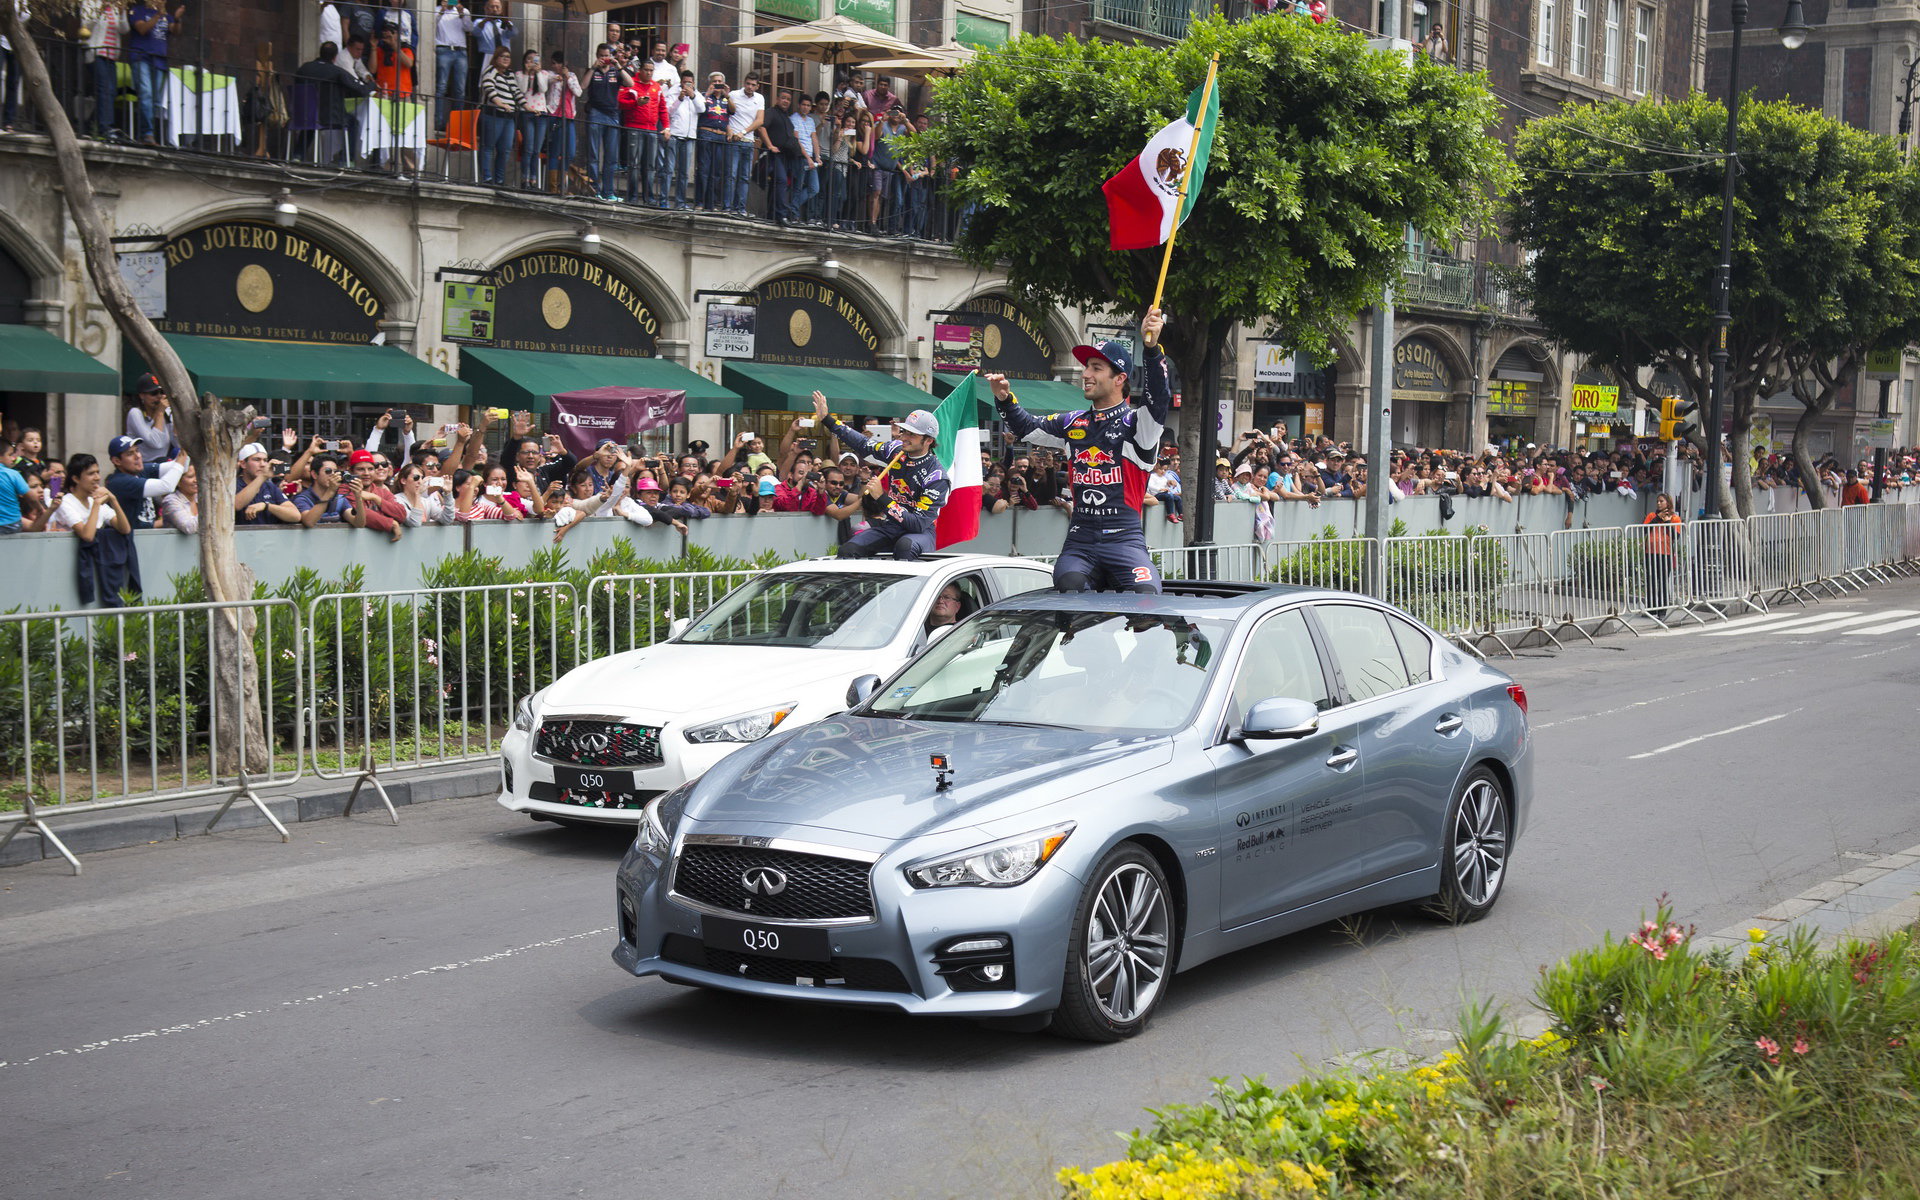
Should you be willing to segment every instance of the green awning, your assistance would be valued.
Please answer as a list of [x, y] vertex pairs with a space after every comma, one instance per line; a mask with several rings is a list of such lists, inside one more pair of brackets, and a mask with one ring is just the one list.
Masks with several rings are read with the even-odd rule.
[[29, 393], [68, 393], [98, 395], [117, 395], [121, 390], [117, 376], [113, 370], [44, 329], [25, 325], [0, 324], [0, 390]]
[[[1034, 412], [1047, 413], [1072, 412], [1088, 407], [1084, 394], [1078, 386], [1049, 380], [1027, 379], [1010, 379], [1009, 384], [1022, 407]], [[943, 398], [965, 379], [966, 375], [947, 372], [936, 372], [933, 377], [936, 392]]]
[[916, 409], [931, 409], [934, 397], [889, 374], [873, 370], [797, 366], [728, 361], [723, 369], [723, 382], [740, 394], [747, 409], [802, 412], [812, 412], [811, 394], [817, 389], [825, 394], [832, 409], [840, 415], [864, 415], [890, 418], [903, 416]]
[[685, 391], [687, 413], [726, 414], [742, 412], [741, 396], [672, 361], [659, 358], [507, 350], [483, 347], [462, 347], [460, 377], [473, 386], [473, 405], [545, 413], [551, 408], [551, 395], [611, 386], [654, 388]]
[[[472, 390], [469, 385], [420, 361], [396, 346], [285, 342], [175, 334], [163, 335], [180, 356], [199, 390], [226, 398], [307, 400], [372, 404], [467, 404]], [[125, 378], [130, 380], [150, 369], [130, 344], [123, 356]]]

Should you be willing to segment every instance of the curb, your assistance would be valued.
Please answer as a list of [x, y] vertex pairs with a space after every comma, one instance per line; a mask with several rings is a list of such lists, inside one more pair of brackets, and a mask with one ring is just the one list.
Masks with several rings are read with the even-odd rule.
[[[52, 830], [76, 856], [98, 851], [209, 835], [208, 825], [221, 805], [219, 798], [167, 802], [61, 820], [56, 810], [43, 810]], [[438, 772], [379, 777], [395, 808], [444, 799], [494, 795], [498, 791], [499, 769], [496, 761]], [[353, 786], [352, 781], [311, 779], [298, 791], [278, 791], [260, 796], [265, 806], [285, 825], [342, 817]], [[0, 855], [0, 869], [51, 859], [64, 862], [58, 851], [51, 848], [36, 830], [24, 827]], [[269, 826], [265, 817], [253, 806], [243, 801], [235, 803], [220, 820], [217, 833]], [[363, 815], [385, 811], [370, 788], [364, 790], [355, 812]]]
[[1746, 922], [1715, 932], [1705, 942], [1746, 945], [1750, 928], [1780, 931], [1796, 925], [1816, 929], [1823, 944], [1834, 945], [1846, 940], [1873, 941], [1920, 921], [1920, 844], [1883, 857], [1831, 880], [1814, 885], [1796, 896], [1780, 902]]

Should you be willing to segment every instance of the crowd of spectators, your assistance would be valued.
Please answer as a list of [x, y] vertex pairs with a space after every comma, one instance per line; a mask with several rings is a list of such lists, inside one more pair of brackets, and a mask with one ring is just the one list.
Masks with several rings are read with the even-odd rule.
[[[387, 135], [363, 131], [356, 106], [368, 96], [427, 104], [436, 141], [474, 153], [477, 179], [494, 187], [659, 209], [693, 210], [903, 238], [951, 239], [960, 214], [947, 208], [937, 182], [954, 174], [928, 158], [909, 158], [899, 140], [927, 125], [885, 81], [853, 67], [840, 67], [828, 92], [771, 87], [755, 72], [735, 81], [719, 70], [698, 77], [692, 47], [645, 36], [649, 31], [612, 22], [584, 61], [571, 61], [556, 42], [579, 27], [549, 19], [544, 55], [509, 15], [502, 0], [440, 0], [426, 18], [400, 0], [367, 4], [322, 0], [315, 11], [317, 55], [283, 76], [260, 71], [242, 109], [245, 130], [232, 150], [288, 156], [406, 176], [421, 169], [415, 148], [378, 144]], [[164, 72], [179, 55], [188, 8], [168, 0], [85, 0], [79, 21], [48, 32], [49, 56], [74, 67], [54, 73], [74, 121], [100, 139], [170, 145]], [[205, 64], [215, 73], [246, 75], [232, 66]], [[16, 120], [10, 96], [7, 131]]]
[[[80, 590], [87, 603], [141, 590], [134, 531], [155, 527], [196, 534], [204, 502], [231, 502], [237, 525], [268, 527], [342, 525], [375, 531], [397, 542], [416, 526], [532, 520], [549, 524], [558, 544], [587, 517], [607, 517], [687, 531], [690, 521], [768, 513], [806, 513], [834, 521], [841, 543], [863, 530], [886, 464], [845, 451], [804, 418], [793, 420], [776, 443], [743, 432], [718, 456], [696, 440], [678, 456], [642, 451], [605, 438], [584, 459], [568, 454], [557, 434], [536, 435], [531, 413], [512, 413], [500, 438], [486, 409], [475, 420], [421, 432], [405, 411], [386, 412], [363, 440], [297, 436], [291, 428], [243, 445], [230, 489], [201, 494], [202, 481], [174, 435], [170, 397], [151, 373], [138, 381], [120, 433], [108, 442], [104, 459], [78, 452], [63, 460], [46, 445], [43, 430], [0, 419], [0, 532], [70, 532], [81, 541]], [[1468, 452], [1418, 448], [1393, 450], [1385, 481], [1391, 497], [1439, 495], [1444, 515], [1454, 497], [1486, 497], [1510, 503], [1522, 495], [1563, 497], [1568, 507], [1592, 495], [1652, 496], [1662, 490], [1664, 460], [1656, 447], [1574, 452], [1523, 444]], [[1212, 494], [1218, 502], [1264, 504], [1362, 498], [1376, 482], [1363, 455], [1327, 437], [1286, 439], [1277, 431], [1246, 433], [1214, 463]], [[983, 514], [1071, 508], [1068, 463], [1062, 452], [1016, 443], [1006, 436], [981, 451]], [[1186, 497], [1179, 450], [1166, 444], [1145, 486], [1148, 520], [1183, 521]], [[1873, 459], [1849, 465], [1827, 454], [1817, 465], [1819, 487], [1841, 505], [1870, 500]], [[1772, 507], [1772, 488], [1800, 486], [1790, 455], [1756, 451], [1752, 476]], [[1920, 449], [1890, 451], [1881, 484], [1889, 493], [1913, 485]]]

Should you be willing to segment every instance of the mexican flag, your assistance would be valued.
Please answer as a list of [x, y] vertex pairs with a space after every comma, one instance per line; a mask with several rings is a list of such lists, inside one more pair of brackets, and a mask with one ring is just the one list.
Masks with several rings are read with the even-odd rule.
[[[1148, 143], [1140, 155], [1103, 184], [1110, 217], [1110, 249], [1117, 250], [1141, 249], [1164, 244], [1191, 212], [1201, 188], [1219, 115], [1219, 97], [1210, 74], [1208, 83], [1191, 93], [1185, 115], [1162, 128]], [[1180, 195], [1183, 174], [1187, 174], [1184, 204]], [[1188, 153], [1193, 154], [1189, 172]]]
[[940, 403], [934, 414], [940, 428], [935, 451], [950, 485], [949, 498], [936, 516], [935, 549], [974, 538], [979, 534], [983, 481], [979, 454], [984, 443], [978, 415], [980, 382], [975, 371]]

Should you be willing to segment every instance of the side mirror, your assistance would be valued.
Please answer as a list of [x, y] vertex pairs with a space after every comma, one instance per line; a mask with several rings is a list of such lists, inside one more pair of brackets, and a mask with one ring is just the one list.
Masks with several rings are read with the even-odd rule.
[[681, 617], [671, 621], [668, 628], [668, 635], [670, 639], [676, 639], [684, 634], [691, 624], [691, 617]]
[[1295, 740], [1315, 733], [1319, 727], [1319, 711], [1311, 702], [1288, 697], [1273, 697], [1256, 703], [1250, 707], [1242, 724], [1240, 737], [1251, 740]]
[[846, 696], [848, 707], [856, 707], [864, 703], [879, 687], [882, 679], [876, 674], [864, 674], [857, 677], [850, 683]]

